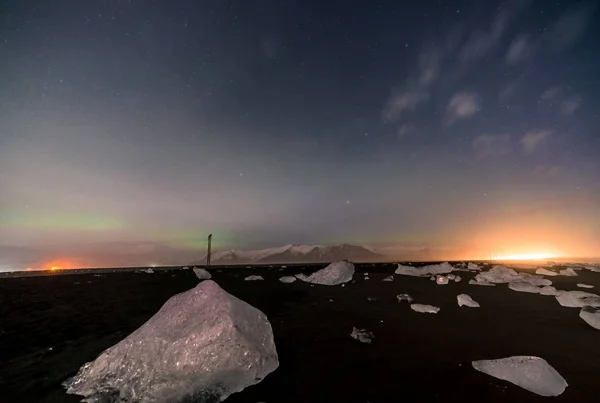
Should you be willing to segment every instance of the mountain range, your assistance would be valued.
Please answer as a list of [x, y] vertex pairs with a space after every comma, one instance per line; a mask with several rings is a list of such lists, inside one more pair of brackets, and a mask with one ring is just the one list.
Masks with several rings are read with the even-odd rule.
[[[340, 261], [345, 259], [356, 262], [374, 262], [383, 260], [385, 256], [368, 247], [344, 244], [336, 246], [306, 245], [288, 245], [276, 248], [255, 250], [243, 250], [235, 249], [224, 251], [213, 252], [211, 256], [211, 264], [255, 264], [278, 263], [323, 263], [336, 261]], [[202, 260], [194, 263], [200, 265], [205, 264], [206, 260], [206, 255]]]

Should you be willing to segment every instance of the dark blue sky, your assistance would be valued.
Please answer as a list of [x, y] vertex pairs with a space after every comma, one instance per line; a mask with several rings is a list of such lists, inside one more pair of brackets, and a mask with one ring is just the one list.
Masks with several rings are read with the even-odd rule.
[[567, 255], [596, 253], [600, 238], [600, 13], [598, 1], [223, 1], [15, 1], [0, 2], [0, 242], [11, 255], [79, 259], [90, 265], [110, 253], [117, 265], [133, 249], [130, 260], [161, 259], [197, 255], [207, 233], [214, 232], [217, 247], [266, 247], [289, 243], [364, 243], [394, 251], [423, 246], [474, 257], [493, 249], [518, 253], [543, 250]]

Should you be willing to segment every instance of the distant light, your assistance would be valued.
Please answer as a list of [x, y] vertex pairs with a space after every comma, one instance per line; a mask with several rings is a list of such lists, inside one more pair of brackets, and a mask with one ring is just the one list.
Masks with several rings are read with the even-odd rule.
[[52, 271], [60, 270], [60, 267], [56, 266], [53, 266], [49, 269]]
[[504, 256], [498, 256], [493, 258], [493, 260], [542, 260], [556, 258], [557, 256], [552, 254], [544, 253], [533, 253], [531, 254], [510, 255]]

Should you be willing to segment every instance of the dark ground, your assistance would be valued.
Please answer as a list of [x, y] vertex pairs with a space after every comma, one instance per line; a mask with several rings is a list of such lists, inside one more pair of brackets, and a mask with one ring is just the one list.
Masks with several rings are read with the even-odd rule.
[[[425, 278], [397, 276], [394, 282], [382, 282], [396, 267], [390, 264], [357, 265], [356, 283], [340, 287], [314, 286], [298, 281], [290, 285], [279, 282], [278, 277], [299, 273], [299, 267], [212, 270], [213, 278], [227, 291], [265, 312], [273, 327], [280, 363], [279, 368], [260, 383], [230, 397], [228, 403], [253, 402], [420, 402], [425, 401], [454, 402], [540, 402], [549, 400], [478, 372], [469, 365], [472, 360], [498, 358], [516, 355], [536, 355], [544, 358], [562, 374], [570, 385], [561, 396], [551, 399], [555, 402], [600, 402], [600, 333], [578, 318], [579, 309], [561, 307], [554, 297], [515, 292], [504, 285], [485, 287], [467, 284], [472, 274], [464, 272], [462, 282], [439, 286]], [[198, 281], [191, 270], [168, 270], [149, 274], [130, 271], [97, 275], [91, 273], [0, 279], [0, 403], [77, 402], [79, 398], [65, 393], [60, 383], [75, 374], [80, 366], [125, 337], [148, 319], [174, 294], [194, 287]], [[583, 291], [600, 292], [600, 274], [581, 270], [578, 277], [551, 277], [556, 288], [574, 290], [577, 283], [593, 284], [597, 288]], [[415, 313], [395, 299], [398, 293], [409, 293], [420, 303], [441, 306], [437, 315]], [[363, 344], [349, 337], [353, 326], [374, 331], [375, 337], [372, 345]], [[481, 304], [481, 308], [458, 308], [455, 295], [466, 292]], [[249, 282], [243, 280], [248, 274], [261, 274], [266, 280]], [[364, 271], [369, 271], [370, 280], [363, 280]], [[372, 302], [366, 300], [370, 296], [378, 299]]]

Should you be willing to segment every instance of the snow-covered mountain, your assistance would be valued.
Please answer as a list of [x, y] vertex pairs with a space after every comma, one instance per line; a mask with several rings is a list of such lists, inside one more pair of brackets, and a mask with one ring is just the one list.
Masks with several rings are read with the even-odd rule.
[[[365, 246], [360, 246], [343, 244], [338, 246], [302, 245], [287, 245], [282, 247], [276, 248], [256, 250], [244, 250], [234, 249], [226, 251], [217, 251], [212, 254], [211, 259], [211, 264], [246, 264], [269, 263], [310, 263], [340, 261], [346, 259], [356, 262], [359, 261], [375, 261], [382, 260], [384, 256]], [[206, 260], [205, 256], [201, 261], [194, 264], [204, 264]]]

